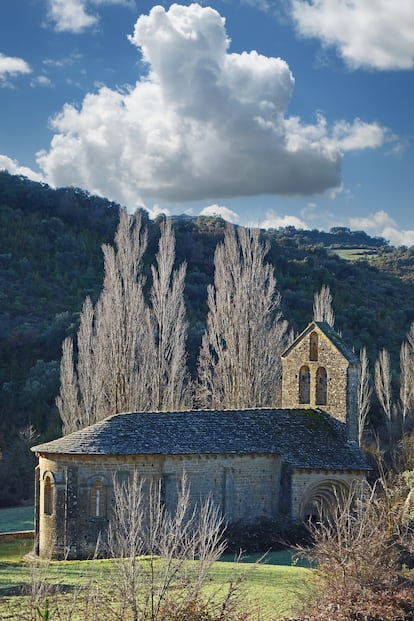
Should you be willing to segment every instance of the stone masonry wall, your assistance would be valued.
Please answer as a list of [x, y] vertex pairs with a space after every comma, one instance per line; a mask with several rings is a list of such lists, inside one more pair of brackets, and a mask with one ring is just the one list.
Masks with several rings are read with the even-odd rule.
[[[348, 387], [348, 371], [349, 363], [344, 356], [340, 353], [326, 336], [321, 331], [317, 331], [318, 337], [318, 351], [317, 360], [310, 360], [310, 332], [282, 359], [283, 370], [282, 387], [282, 408], [294, 408], [319, 407], [327, 411], [334, 417], [341, 421], [346, 423], [350, 395], [354, 389], [354, 385]], [[310, 402], [306, 404], [299, 403], [299, 370], [304, 364], [310, 368]], [[316, 404], [316, 373], [319, 367], [323, 367], [327, 373], [327, 401], [325, 405]]]
[[179, 457], [175, 456], [166, 456], [163, 468], [163, 474], [169, 481], [169, 489], [175, 489], [183, 471], [191, 475], [191, 499], [192, 503], [204, 500], [211, 494], [216, 504], [221, 506], [224, 516], [229, 522], [244, 521], [253, 521], [259, 517], [274, 517], [278, 511], [278, 495], [280, 472], [280, 459], [275, 455], [196, 455]]
[[[226, 520], [233, 522], [238, 520], [253, 521], [259, 517], [274, 517], [279, 510], [280, 460], [276, 455], [204, 455], [181, 456], [68, 456], [40, 457], [40, 486], [39, 511], [40, 521], [39, 556], [57, 558], [81, 558], [93, 555], [98, 537], [105, 537], [111, 515], [111, 508], [113, 501], [113, 478], [115, 474], [119, 480], [128, 480], [136, 468], [143, 479], [150, 480], [162, 480], [165, 503], [168, 509], [173, 511], [177, 494], [177, 487], [183, 471], [188, 475], [190, 486], [190, 501], [192, 505], [210, 496], [221, 507]], [[55, 483], [53, 512], [50, 516], [44, 513], [44, 487], [42, 483], [47, 473], [53, 473]], [[99, 508], [99, 515], [95, 515], [97, 500], [92, 494], [93, 485], [97, 480], [102, 484]]]
[[55, 482], [54, 497], [54, 504], [62, 503], [63, 499], [57, 497], [60, 483], [59, 479], [58, 466], [54, 460], [43, 459], [41, 466], [39, 463], [39, 539], [38, 544], [39, 552], [39, 556], [47, 558], [49, 550], [54, 550], [56, 545], [56, 511], [50, 515], [46, 515], [43, 509], [45, 504], [44, 493], [44, 479], [45, 473], [50, 472], [54, 477]]
[[358, 396], [359, 374], [359, 366], [353, 366], [348, 368], [347, 408], [347, 425], [348, 439], [357, 442], [358, 438]]

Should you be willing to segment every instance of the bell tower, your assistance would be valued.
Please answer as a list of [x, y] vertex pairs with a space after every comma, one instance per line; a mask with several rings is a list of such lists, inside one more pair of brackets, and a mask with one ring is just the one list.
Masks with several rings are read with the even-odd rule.
[[358, 402], [359, 359], [329, 324], [322, 322], [312, 322], [294, 341], [282, 355], [282, 408], [287, 409], [305, 408], [322, 409], [338, 420], [346, 424], [348, 440], [357, 440]]

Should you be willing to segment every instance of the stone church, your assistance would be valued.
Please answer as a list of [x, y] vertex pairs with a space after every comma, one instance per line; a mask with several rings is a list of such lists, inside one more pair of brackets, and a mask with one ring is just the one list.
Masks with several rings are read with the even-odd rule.
[[359, 359], [343, 342], [337, 333], [326, 323], [312, 322], [283, 354], [282, 409], [214, 410], [122, 413], [107, 418], [91, 426], [56, 440], [33, 447], [39, 460], [36, 470], [35, 505], [36, 552], [41, 558], [83, 558], [93, 554], [98, 537], [104, 536], [111, 517], [114, 477], [126, 483], [136, 470], [144, 480], [162, 481], [163, 497], [167, 508], [174, 508], [178, 484], [184, 470], [188, 477], [192, 503], [212, 495], [228, 522], [253, 522], [261, 518], [285, 517], [296, 522], [316, 513], [321, 505], [326, 507], [355, 482], [363, 480], [369, 468], [357, 444], [357, 396]]

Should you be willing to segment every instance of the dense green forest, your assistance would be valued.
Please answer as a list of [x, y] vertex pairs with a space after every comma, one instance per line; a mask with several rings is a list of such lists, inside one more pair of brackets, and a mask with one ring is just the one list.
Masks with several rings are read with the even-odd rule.
[[[102, 243], [112, 242], [118, 219], [119, 205], [74, 188], [54, 189], [1, 171], [0, 176], [0, 507], [31, 499], [33, 458], [28, 448], [32, 443], [57, 437], [61, 432], [55, 401], [59, 384], [59, 364], [62, 340], [68, 335], [75, 336], [83, 300], [89, 294], [95, 302], [101, 289], [103, 272]], [[274, 266], [284, 315], [296, 332], [301, 331], [312, 318], [313, 295], [324, 284], [330, 285], [336, 319], [336, 327], [357, 350], [366, 345], [372, 365], [382, 347], [389, 350], [397, 377], [400, 345], [414, 318], [414, 248], [393, 248], [383, 238], [371, 238], [366, 233], [337, 226], [329, 232], [301, 230], [288, 227], [261, 233], [270, 243], [268, 259]], [[218, 241], [222, 239], [225, 223], [219, 217], [174, 217], [178, 265], [184, 258], [188, 264], [185, 295], [189, 325], [188, 352], [190, 369], [194, 371], [206, 315], [206, 287], [212, 281], [214, 250]], [[150, 238], [146, 255], [147, 282], [150, 283], [150, 265], [153, 261], [159, 239], [159, 221], [150, 221], [144, 211], [143, 217]], [[376, 425], [379, 416], [374, 403], [371, 422]]]

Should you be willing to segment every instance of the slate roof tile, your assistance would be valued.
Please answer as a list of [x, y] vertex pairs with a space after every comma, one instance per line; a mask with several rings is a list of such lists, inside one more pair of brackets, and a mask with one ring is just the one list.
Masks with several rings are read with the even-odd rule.
[[50, 442], [34, 446], [32, 450], [39, 453], [90, 455], [115, 455], [156, 454], [185, 455], [190, 454], [241, 454], [268, 453], [280, 455], [285, 462], [296, 468], [327, 469], [370, 470], [357, 444], [347, 441], [345, 425], [320, 410], [251, 409], [247, 410], [199, 410], [172, 412], [143, 412], [118, 414], [107, 418], [91, 426]]

